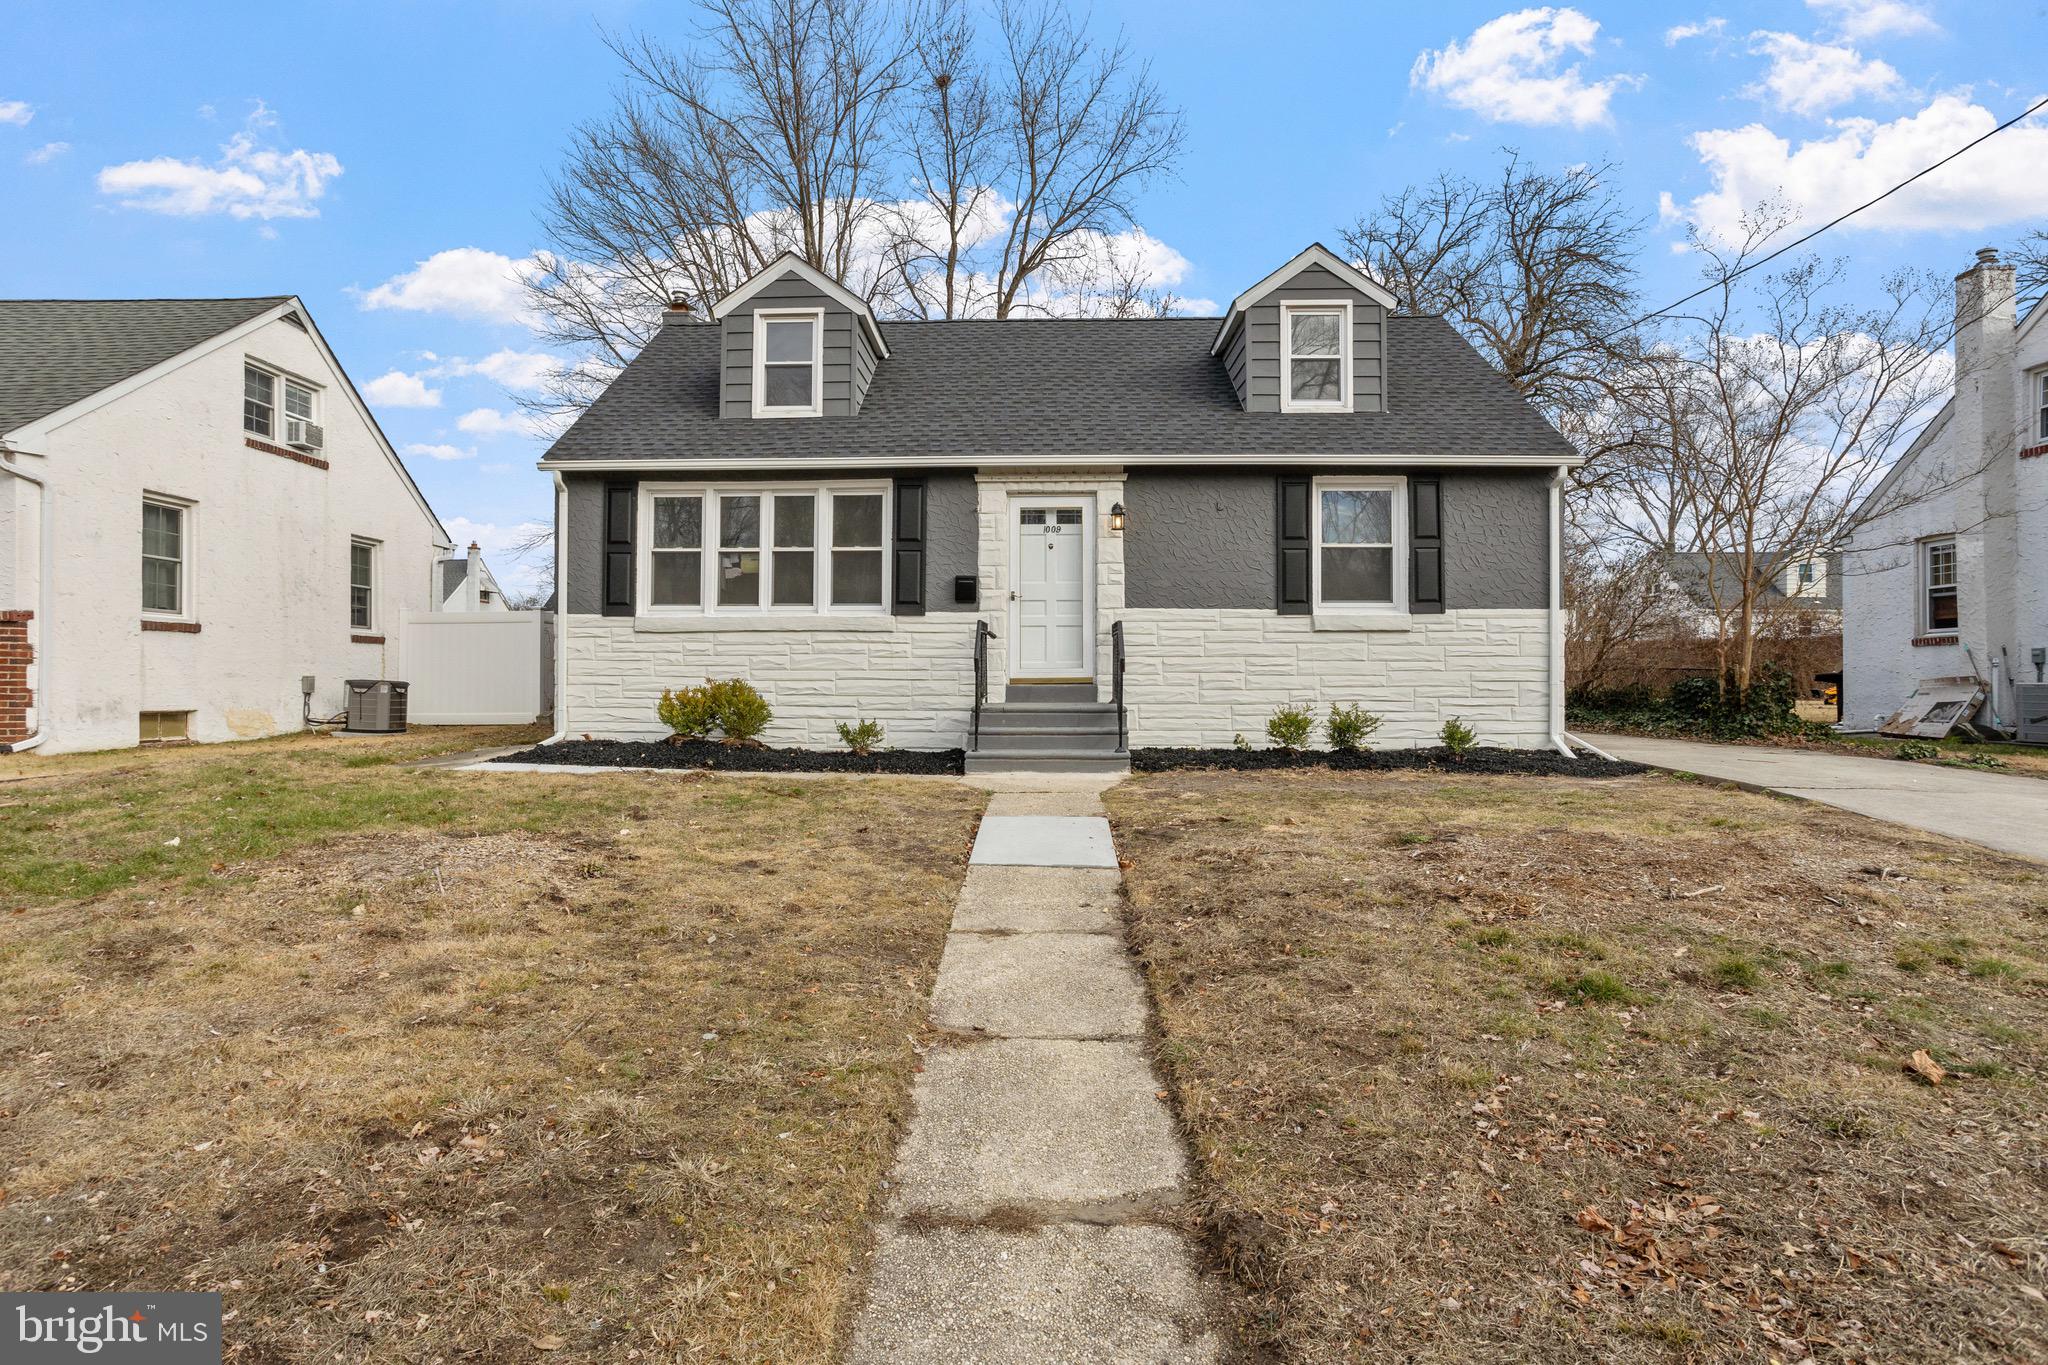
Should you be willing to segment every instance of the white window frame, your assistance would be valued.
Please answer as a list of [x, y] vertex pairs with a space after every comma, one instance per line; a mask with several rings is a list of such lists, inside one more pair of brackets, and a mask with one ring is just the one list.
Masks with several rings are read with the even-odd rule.
[[[1333, 298], [1314, 300], [1290, 300], [1280, 306], [1280, 399], [1282, 412], [1323, 413], [1352, 412], [1354, 396], [1354, 362], [1353, 305], [1349, 299]], [[1295, 400], [1292, 395], [1291, 371], [1295, 358], [1292, 341], [1292, 319], [1297, 313], [1336, 312], [1340, 321], [1338, 359], [1341, 397], [1335, 402], [1311, 402]]]
[[[1313, 616], [1319, 619], [1363, 618], [1407, 620], [1411, 615], [1409, 572], [1412, 544], [1409, 533], [1408, 482], [1406, 476], [1333, 476], [1313, 479], [1311, 515], [1312, 527], [1311, 570]], [[1323, 596], [1322, 571], [1323, 532], [1321, 502], [1324, 491], [1389, 491], [1392, 504], [1391, 532], [1392, 570], [1391, 601], [1385, 604], [1340, 601], [1327, 603]]]
[[[1957, 538], [1951, 534], [1926, 538], [1918, 542], [1916, 575], [1919, 591], [1916, 612], [1916, 636], [1928, 636], [1958, 634], [1960, 627], [1960, 563]], [[1935, 585], [1931, 582], [1933, 551], [1942, 545], [1949, 549], [1951, 581], [1948, 587], [1956, 602], [1956, 624], [1936, 627], [1932, 621], [1931, 600]]]
[[[821, 482], [642, 483], [636, 515], [635, 574], [635, 615], [643, 617], [806, 618], [829, 617], [887, 617], [893, 604], [893, 488], [888, 479]], [[881, 588], [878, 604], [831, 602], [832, 501], [836, 496], [881, 496], [880, 542]], [[702, 498], [704, 510], [700, 570], [700, 605], [655, 604], [651, 601], [655, 498], [678, 496]], [[760, 554], [762, 558], [760, 594], [753, 605], [720, 605], [717, 600], [717, 557], [720, 551], [719, 499], [737, 495], [761, 498]], [[774, 605], [774, 497], [809, 494], [816, 500], [812, 548], [813, 602], [808, 605]]]
[[[822, 415], [824, 402], [822, 352], [824, 308], [796, 308], [757, 310], [753, 315], [752, 411], [755, 417], [813, 417]], [[772, 321], [809, 321], [812, 325], [812, 402], [807, 406], [768, 406], [765, 401], [766, 339], [767, 324]]]
[[[195, 620], [195, 584], [194, 580], [196, 504], [189, 500], [169, 495], [145, 491], [142, 499], [143, 505], [154, 505], [177, 511], [180, 517], [178, 570], [179, 586], [179, 604], [176, 610], [168, 611], [143, 607], [141, 614], [145, 619], [186, 622]], [[138, 575], [138, 601], [141, 596], [141, 581]], [[139, 518], [138, 535], [140, 539], [141, 531]]]
[[2034, 372], [2037, 425], [2036, 436], [2037, 440], [2048, 441], [2048, 368]]
[[299, 420], [288, 413], [287, 390], [295, 387], [307, 394], [309, 416], [304, 419], [313, 425], [323, 425], [324, 390], [322, 386], [276, 366], [244, 356], [246, 394], [246, 371], [257, 371], [270, 376], [273, 386], [270, 408], [270, 433], [266, 435], [249, 428], [245, 414], [243, 424], [244, 435], [278, 444], [286, 444], [286, 420]]
[[[381, 542], [369, 537], [351, 536], [348, 569], [348, 614], [351, 633], [379, 634], [379, 611], [381, 595]], [[366, 624], [356, 625], [354, 617], [354, 552], [359, 547], [369, 550], [369, 598]]]

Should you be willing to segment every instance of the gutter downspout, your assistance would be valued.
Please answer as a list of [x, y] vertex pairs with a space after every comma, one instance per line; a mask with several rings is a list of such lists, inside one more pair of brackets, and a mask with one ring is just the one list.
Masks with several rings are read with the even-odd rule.
[[36, 697], [37, 729], [24, 739], [0, 746], [0, 753], [19, 753], [38, 748], [46, 739], [45, 715], [51, 679], [49, 642], [54, 620], [54, 539], [50, 532], [54, 509], [54, 494], [45, 479], [24, 473], [14, 462], [19, 451], [0, 444], [0, 471], [36, 486], [39, 491], [39, 523], [38, 612], [34, 651], [37, 674]]
[[568, 728], [567, 693], [567, 661], [568, 599], [566, 577], [566, 487], [563, 474], [558, 470], [552, 473], [555, 489], [555, 609], [554, 613], [555, 687], [553, 701], [555, 730], [540, 743], [551, 744], [561, 742], [566, 736]]
[[1564, 691], [1565, 671], [1565, 642], [1562, 600], [1562, 490], [1568, 475], [1568, 466], [1559, 465], [1548, 480], [1550, 537], [1549, 572], [1549, 661], [1547, 673], [1550, 743], [1568, 758], [1578, 757], [1565, 737]]

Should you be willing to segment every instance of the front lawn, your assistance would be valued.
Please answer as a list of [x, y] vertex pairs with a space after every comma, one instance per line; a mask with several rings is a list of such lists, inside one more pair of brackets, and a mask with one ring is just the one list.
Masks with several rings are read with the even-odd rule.
[[[1127, 870], [1129, 928], [1157, 1003], [1161, 1064], [1200, 1170], [1195, 1227], [1218, 1267], [1244, 1288], [1235, 1324], [1246, 1346], [1289, 1360], [2040, 1360], [2048, 1351], [2048, 1111], [2042, 1087], [2048, 1028], [2048, 881], [2039, 867], [1821, 808], [1644, 775], [1604, 781], [1407, 775], [1181, 773], [1136, 778], [1106, 794]], [[1908, 1069], [1917, 1051], [1946, 1074], [1937, 1086]]]
[[0, 782], [0, 1290], [215, 1289], [224, 1294], [230, 1361], [826, 1360], [860, 1284], [869, 1214], [905, 1105], [918, 1030], [982, 796], [952, 783], [653, 775], [485, 775], [409, 769], [397, 761], [437, 750], [533, 737], [425, 732], [393, 740], [306, 739], [10, 763]]

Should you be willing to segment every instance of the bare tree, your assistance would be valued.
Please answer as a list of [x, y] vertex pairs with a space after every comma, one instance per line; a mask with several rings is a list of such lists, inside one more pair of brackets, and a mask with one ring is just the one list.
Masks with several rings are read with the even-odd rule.
[[1745, 220], [1744, 237], [1731, 248], [1695, 235], [1709, 285], [1698, 310], [1672, 319], [1663, 337], [1603, 385], [1613, 422], [1629, 431], [1630, 461], [1600, 486], [1586, 515], [1610, 536], [1656, 550], [1700, 555], [1705, 602], [1714, 620], [1721, 673], [1741, 695], [1753, 680], [1762, 602], [1768, 585], [1797, 560], [1843, 547], [1860, 524], [1898, 510], [1904, 491], [1872, 498], [1914, 431], [1934, 413], [1951, 380], [1942, 356], [1953, 326], [1932, 280], [1904, 272], [1885, 279], [1875, 303], [1853, 305], [1835, 301], [1845, 282], [1845, 265], [1804, 257], [1767, 276], [1747, 269], [1785, 222], [1768, 207]]
[[[705, 308], [785, 251], [864, 293], [879, 281], [854, 279], [854, 266], [884, 229], [880, 204], [894, 102], [912, 76], [910, 29], [907, 11], [884, 0], [699, 0], [704, 28], [686, 56], [645, 37], [608, 40], [627, 77], [614, 111], [575, 130], [564, 166], [552, 183], [542, 219], [549, 245], [527, 287], [545, 340], [596, 360], [599, 375], [626, 363], [647, 340], [672, 290]], [[557, 403], [575, 407], [591, 396], [590, 371], [566, 365], [551, 389]]]
[[1634, 297], [1633, 265], [1642, 226], [1606, 182], [1611, 166], [1577, 167], [1557, 172], [1533, 169], [1510, 149], [1498, 177], [1487, 183], [1448, 173], [1385, 198], [1377, 210], [1340, 234], [1345, 247], [1366, 272], [1394, 294], [1402, 311], [1444, 315], [1519, 390], [1563, 426], [1591, 404], [1612, 364], [1617, 338], [1626, 335]]
[[2048, 230], [2034, 228], [2007, 254], [2016, 271], [2016, 295], [2023, 311], [2048, 295]]
[[1566, 541], [1563, 583], [1566, 618], [1566, 674], [1574, 695], [1597, 689], [1609, 683], [1614, 666], [1645, 640], [1674, 633], [1678, 611], [1657, 554], [1637, 546], [1618, 554], [1607, 553], [1586, 537], [1574, 535]]

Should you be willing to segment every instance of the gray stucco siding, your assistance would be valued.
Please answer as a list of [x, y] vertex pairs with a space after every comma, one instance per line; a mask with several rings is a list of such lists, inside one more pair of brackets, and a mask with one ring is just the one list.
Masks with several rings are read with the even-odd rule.
[[[914, 471], [859, 471], [857, 478], [921, 477], [927, 485], [925, 586], [927, 612], [973, 611], [973, 605], [957, 606], [953, 601], [953, 577], [977, 574], [979, 544], [975, 481], [973, 471]], [[631, 475], [593, 476], [566, 476], [568, 552], [566, 610], [573, 614], [597, 614], [602, 610], [604, 559], [604, 489], [609, 482], [640, 482]], [[796, 470], [777, 469], [772, 471], [725, 473], [704, 476], [704, 481], [735, 485], [787, 482], [826, 483], [850, 477], [846, 470], [812, 474]], [[648, 477], [655, 482], [693, 482], [691, 475], [667, 473]]]
[[1311, 265], [1269, 293], [1246, 312], [1237, 342], [1246, 350], [1244, 382], [1238, 385], [1247, 411], [1279, 412], [1281, 404], [1282, 344], [1281, 316], [1284, 303], [1344, 299], [1352, 304], [1352, 374], [1354, 411], [1380, 412], [1385, 400], [1384, 311], [1375, 303], [1319, 265]]
[[[1124, 548], [1126, 604], [1133, 609], [1273, 608], [1277, 592], [1275, 471], [1214, 471], [1159, 468], [1127, 471], [1125, 501], [1130, 513]], [[1547, 471], [1418, 469], [1359, 471], [1368, 475], [1402, 474], [1440, 479], [1443, 526], [1443, 578], [1446, 610], [1544, 609], [1548, 604], [1549, 541]], [[1316, 477], [1330, 477], [1340, 471], [1315, 470]]]
[[868, 376], [858, 376], [857, 323], [853, 313], [837, 306], [793, 272], [778, 278], [721, 320], [721, 412], [727, 418], [752, 419], [753, 343], [755, 312], [782, 309], [823, 309], [822, 371], [818, 378], [825, 416], [848, 416], [857, 411], [856, 393], [863, 395], [872, 374], [872, 356]]

